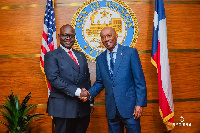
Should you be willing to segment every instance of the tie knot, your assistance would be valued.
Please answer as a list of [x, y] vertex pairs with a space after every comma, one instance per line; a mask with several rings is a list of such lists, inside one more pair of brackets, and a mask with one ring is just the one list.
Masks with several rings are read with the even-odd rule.
[[113, 56], [115, 52], [110, 52], [110, 58], [115, 58]]
[[69, 50], [68, 53], [71, 54], [73, 53]]

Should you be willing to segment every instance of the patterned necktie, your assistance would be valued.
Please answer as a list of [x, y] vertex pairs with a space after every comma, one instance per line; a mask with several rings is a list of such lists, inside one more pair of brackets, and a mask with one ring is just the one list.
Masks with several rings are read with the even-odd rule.
[[68, 51], [68, 52], [70, 56], [75, 62], [78, 66], [79, 68], [79, 65], [77, 61], [74, 57], [71, 51]]
[[114, 63], [113, 52], [110, 52], [110, 73], [111, 77], [113, 77]]

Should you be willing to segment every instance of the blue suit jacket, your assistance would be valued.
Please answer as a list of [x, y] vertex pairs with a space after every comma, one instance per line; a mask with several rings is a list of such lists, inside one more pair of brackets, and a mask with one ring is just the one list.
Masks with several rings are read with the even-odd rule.
[[123, 118], [129, 118], [133, 116], [133, 114], [135, 106], [147, 106], [147, 95], [146, 84], [141, 64], [137, 50], [135, 48], [131, 48], [126, 46], [119, 45], [118, 47], [113, 74], [113, 80], [111, 79], [108, 66], [107, 59], [107, 51], [105, 51], [100, 55], [96, 58], [96, 80], [94, 84], [89, 90], [92, 99], [96, 96], [105, 88], [105, 98], [106, 114], [108, 119], [112, 119], [115, 117], [116, 111], [116, 106], [120, 113]]
[[73, 51], [77, 58], [79, 63], [79, 68], [73, 59], [60, 47], [57, 48], [57, 49], [49, 52], [45, 54], [44, 65], [44, 70], [47, 78], [51, 86], [51, 92], [48, 101], [47, 107], [47, 111], [50, 115], [54, 117], [67, 118], [73, 118], [82, 117], [90, 114], [90, 106], [88, 100], [87, 102], [83, 102], [76, 97], [75, 92], [79, 86], [79, 88], [84, 88], [89, 89], [91, 86], [91, 84], [89, 72], [87, 61], [85, 55], [81, 52], [74, 50]]

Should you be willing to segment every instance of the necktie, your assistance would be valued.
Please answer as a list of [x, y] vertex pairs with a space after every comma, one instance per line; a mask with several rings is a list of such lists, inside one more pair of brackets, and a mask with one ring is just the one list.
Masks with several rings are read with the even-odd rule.
[[113, 77], [114, 63], [113, 52], [110, 52], [110, 73], [111, 77]]
[[77, 61], [74, 57], [71, 51], [68, 51], [68, 52], [70, 56], [75, 62], [78, 66], [79, 68], [79, 65]]

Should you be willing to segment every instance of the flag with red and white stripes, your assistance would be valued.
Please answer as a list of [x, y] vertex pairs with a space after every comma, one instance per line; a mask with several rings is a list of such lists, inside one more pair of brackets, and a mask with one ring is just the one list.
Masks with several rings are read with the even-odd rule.
[[157, 68], [158, 78], [159, 98], [159, 111], [162, 118], [168, 130], [172, 130], [174, 127], [173, 122], [174, 124], [174, 108], [172, 90], [169, 61], [168, 57], [167, 38], [167, 32], [166, 21], [165, 10], [163, 0], [155, 0], [155, 6], [153, 32], [152, 52], [152, 55], [151, 60], [153, 65]]
[[[43, 31], [42, 42], [41, 49], [40, 64], [43, 74], [44, 72], [44, 55], [48, 52], [53, 50], [57, 48], [56, 30], [55, 15], [54, 8], [54, 4], [53, 0], [47, 0], [46, 9], [44, 18]], [[50, 93], [51, 89], [51, 87], [48, 81], [47, 80], [48, 88], [48, 94]]]

